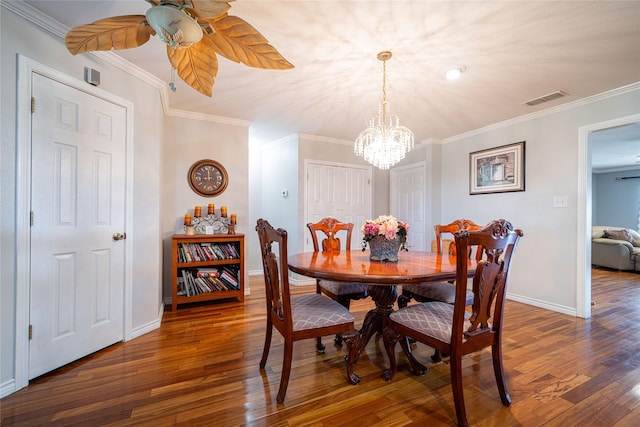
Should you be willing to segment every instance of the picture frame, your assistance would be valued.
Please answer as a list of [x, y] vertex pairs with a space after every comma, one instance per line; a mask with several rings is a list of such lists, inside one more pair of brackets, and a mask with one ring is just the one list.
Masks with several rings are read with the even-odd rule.
[[525, 191], [525, 141], [515, 143], [469, 153], [469, 191], [470, 195], [509, 192], [514, 192]]

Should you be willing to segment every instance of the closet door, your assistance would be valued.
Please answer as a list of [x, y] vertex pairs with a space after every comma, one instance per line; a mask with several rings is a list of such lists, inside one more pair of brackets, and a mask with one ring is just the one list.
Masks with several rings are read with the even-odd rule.
[[[364, 221], [371, 218], [372, 206], [372, 172], [370, 167], [317, 162], [310, 162], [306, 164], [306, 186], [305, 190], [306, 204], [305, 224], [311, 222], [316, 222], [325, 217], [334, 217], [343, 222], [350, 222], [355, 225], [351, 245], [353, 250], [360, 247], [361, 237], [360, 228]], [[306, 226], [304, 232], [305, 251], [312, 251], [313, 246]]]
[[426, 222], [426, 165], [422, 163], [403, 167], [395, 168], [391, 170], [390, 179], [390, 186], [391, 192], [390, 197], [391, 213], [399, 219], [408, 223], [410, 225], [407, 244], [410, 250], [421, 251], [430, 251], [430, 245], [426, 245], [433, 237], [433, 231], [427, 229]]

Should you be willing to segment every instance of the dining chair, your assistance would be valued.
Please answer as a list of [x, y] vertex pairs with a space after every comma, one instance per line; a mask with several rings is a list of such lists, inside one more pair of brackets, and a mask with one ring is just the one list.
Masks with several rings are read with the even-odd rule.
[[[402, 287], [402, 293], [398, 299], [398, 308], [406, 307], [412, 298], [419, 302], [440, 301], [451, 304], [453, 304], [455, 299], [455, 291], [454, 280], [444, 282], [440, 281], [427, 282], [412, 284], [407, 284]], [[483, 227], [467, 219], [457, 219], [450, 223], [442, 225], [438, 224], [434, 225], [437, 253], [442, 255], [444, 251], [442, 245], [442, 234], [447, 233], [453, 235], [458, 231], [463, 230], [476, 231]], [[436, 349], [431, 358], [433, 362], [440, 362], [442, 356], [447, 356], [447, 354], [442, 354]], [[468, 289], [465, 295], [467, 305], [471, 304], [473, 300], [473, 292]], [[447, 249], [448, 255], [456, 255], [455, 245], [452, 243]], [[482, 252], [480, 248], [476, 252], [476, 259], [481, 258]], [[472, 249], [470, 247], [467, 254], [470, 258]]]
[[[463, 230], [476, 231], [482, 229], [482, 226], [468, 219], [458, 219], [448, 224], [442, 225], [438, 224], [434, 225], [434, 230], [436, 237], [437, 253], [443, 253], [442, 240], [442, 234], [447, 233], [451, 234], [452, 237], [456, 231]], [[446, 249], [451, 255], [455, 255], [455, 245], [451, 245]]]
[[[424, 282], [413, 284], [403, 285], [401, 294], [398, 299], [398, 304], [399, 308], [406, 307], [412, 298], [419, 302], [440, 301], [453, 304], [455, 297], [455, 287], [452, 286], [453, 282]], [[436, 237], [437, 254], [443, 254], [442, 241], [442, 233], [448, 233], [452, 235], [458, 231], [462, 230], [475, 231], [483, 227], [467, 219], [457, 219], [449, 224], [443, 225], [435, 225], [434, 229]], [[468, 305], [470, 305], [473, 299], [473, 293], [468, 290], [465, 296]], [[454, 246], [448, 249], [449, 255], [455, 255], [456, 251]], [[476, 259], [481, 258], [482, 250], [476, 250]], [[467, 253], [471, 257], [471, 247]]]
[[466, 253], [470, 247], [482, 247], [483, 259], [478, 262], [473, 278], [473, 301], [468, 311], [466, 301], [468, 264], [466, 257], [456, 257], [456, 298], [453, 304], [437, 301], [414, 304], [391, 313], [389, 317], [389, 327], [394, 335], [389, 341], [390, 371], [386, 378], [392, 378], [396, 371], [396, 362], [393, 350], [395, 341], [399, 340], [403, 350], [409, 360], [412, 372], [417, 375], [423, 375], [427, 370], [416, 361], [411, 351], [407, 338], [411, 338], [450, 355], [450, 376], [457, 422], [461, 426], [468, 426], [464, 401], [462, 379], [462, 360], [463, 356], [491, 346], [494, 373], [501, 400], [506, 407], [512, 403], [507, 388], [502, 359], [502, 331], [504, 303], [512, 257], [519, 240], [523, 235], [522, 230], [514, 230], [510, 222], [500, 219], [492, 222], [478, 231], [461, 230], [454, 234], [457, 253]]
[[[346, 251], [351, 251], [351, 241], [354, 224], [341, 222], [334, 218], [327, 217], [316, 223], [308, 223], [307, 226], [311, 234], [314, 252], [318, 252], [321, 246], [323, 252], [340, 252], [342, 245]], [[367, 284], [339, 282], [321, 279], [316, 279], [316, 293], [325, 295], [338, 302], [349, 310], [351, 300], [357, 300], [365, 298], [368, 296]], [[323, 352], [325, 347], [322, 343], [322, 337], [317, 337], [317, 348], [318, 352]], [[336, 335], [334, 341], [337, 345], [341, 345], [342, 341], [340, 335]], [[340, 232], [346, 244], [341, 245], [341, 239], [335, 236]], [[323, 238], [320, 243], [318, 236], [319, 232]]]
[[[293, 356], [293, 343], [300, 340], [319, 337], [324, 335], [341, 334], [348, 348], [348, 360], [356, 360], [357, 346], [359, 335], [354, 326], [354, 317], [345, 307], [325, 296], [314, 293], [291, 297], [288, 276], [287, 247], [287, 231], [281, 228], [275, 229], [265, 219], [259, 219], [256, 225], [261, 251], [266, 292], [267, 323], [264, 347], [259, 366], [261, 370], [265, 368], [270, 349], [273, 327], [277, 329], [284, 339], [284, 355], [280, 383], [277, 395], [277, 403], [284, 402], [290, 376]], [[351, 383], [356, 384], [359, 379], [353, 372], [353, 363], [347, 363], [347, 375]]]

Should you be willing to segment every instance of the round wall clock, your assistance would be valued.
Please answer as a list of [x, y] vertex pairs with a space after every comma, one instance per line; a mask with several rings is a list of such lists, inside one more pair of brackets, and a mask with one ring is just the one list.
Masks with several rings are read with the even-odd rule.
[[209, 197], [215, 196], [223, 192], [226, 188], [228, 184], [228, 175], [226, 169], [218, 162], [208, 159], [196, 161], [191, 167], [188, 174], [188, 182], [193, 191], [202, 196]]

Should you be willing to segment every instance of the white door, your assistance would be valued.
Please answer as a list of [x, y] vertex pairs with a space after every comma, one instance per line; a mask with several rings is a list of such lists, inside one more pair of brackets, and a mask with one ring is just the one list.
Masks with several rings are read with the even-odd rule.
[[430, 246], [427, 250], [427, 240], [430, 240], [426, 228], [426, 217], [425, 213], [426, 207], [426, 173], [424, 164], [419, 164], [406, 167], [391, 169], [390, 182], [391, 195], [390, 199], [392, 215], [408, 223], [410, 227], [407, 242], [409, 250], [422, 251], [430, 251]]
[[125, 197], [126, 108], [112, 103], [37, 74], [33, 72], [32, 80], [35, 111], [32, 115], [32, 160], [30, 316], [32, 338], [29, 344], [29, 379], [33, 378], [123, 339], [124, 271], [124, 241], [114, 239], [114, 233], [124, 233]]
[[[360, 228], [364, 221], [371, 217], [372, 203], [371, 168], [354, 166], [316, 163], [307, 163], [306, 168], [306, 223], [318, 221], [326, 217], [333, 217], [343, 222], [350, 222], [354, 224], [354, 229], [352, 237], [352, 250], [360, 247], [361, 237]], [[305, 226], [305, 251], [313, 250], [312, 242]]]

